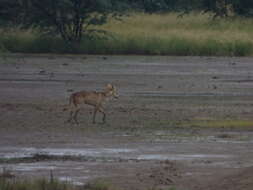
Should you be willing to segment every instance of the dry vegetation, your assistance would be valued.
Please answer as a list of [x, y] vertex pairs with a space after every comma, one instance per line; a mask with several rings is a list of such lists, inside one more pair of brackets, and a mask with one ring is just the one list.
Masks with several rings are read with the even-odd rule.
[[35, 53], [77, 53], [100, 54], [137, 54], [160, 55], [190, 55], [247, 56], [253, 55], [253, 19], [237, 18], [219, 19], [213, 20], [210, 15], [193, 13], [179, 17], [179, 13], [161, 14], [154, 14], [134, 13], [127, 17], [122, 18], [122, 20], [112, 20], [105, 25], [100, 27], [112, 35], [106, 38], [98, 38], [90, 39], [84, 38], [79, 48], [70, 47], [59, 38], [50, 36], [42, 36], [38, 30], [32, 29], [24, 31], [19, 29], [9, 29], [1, 31], [0, 44], [0, 50], [12, 52]]
[[123, 22], [117, 21], [112, 21], [103, 27], [108, 31], [112, 31], [122, 39], [118, 41], [125, 41], [125, 44], [131, 43], [132, 47], [136, 46], [136, 52], [143, 50], [143, 53], [151, 54], [182, 55], [252, 55], [252, 51], [253, 37], [252, 33], [253, 29], [252, 25], [253, 19], [244, 19], [240, 18], [212, 20], [210, 15], [191, 14], [180, 17], [176, 13], [172, 14], [154, 14], [150, 15], [138, 13], [126, 18]]

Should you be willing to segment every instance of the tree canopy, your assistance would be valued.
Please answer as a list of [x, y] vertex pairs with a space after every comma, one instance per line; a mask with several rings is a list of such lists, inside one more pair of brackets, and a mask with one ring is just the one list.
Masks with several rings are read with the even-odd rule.
[[214, 13], [214, 18], [219, 17], [226, 17], [232, 15], [237, 15], [251, 17], [253, 16], [253, 0], [38, 0], [0, 0], [0, 27], [5, 25], [10, 26], [37, 27], [50, 34], [58, 34], [66, 41], [72, 43], [79, 43], [84, 34], [103, 32], [101, 31], [92, 29], [90, 26], [101, 25], [107, 22], [108, 18], [113, 17], [118, 17], [130, 9], [133, 9], [150, 13], [174, 11], [188, 12], [195, 10]]
[[0, 9], [0, 23], [10, 25], [22, 25], [22, 27], [38, 27], [44, 31], [56, 34], [60, 34], [62, 38], [66, 41], [71, 42], [80, 42], [84, 33], [94, 32], [100, 32], [97, 30], [91, 30], [89, 26], [96, 25], [100, 25], [105, 23], [109, 17], [115, 17], [121, 14], [129, 7], [127, 0], [120, 1], [118, 0], [39, 0], [1, 0]]

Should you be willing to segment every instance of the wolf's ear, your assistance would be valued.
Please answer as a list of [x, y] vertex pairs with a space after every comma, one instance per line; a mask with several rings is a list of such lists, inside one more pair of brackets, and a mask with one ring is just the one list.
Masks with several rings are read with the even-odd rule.
[[113, 87], [113, 85], [111, 84], [107, 84], [106, 88], [108, 89], [112, 89]]

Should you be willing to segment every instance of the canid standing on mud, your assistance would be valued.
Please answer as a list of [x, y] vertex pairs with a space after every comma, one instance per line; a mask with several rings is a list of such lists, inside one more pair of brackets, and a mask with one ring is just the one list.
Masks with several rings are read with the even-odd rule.
[[103, 115], [103, 121], [105, 124], [106, 120], [106, 114], [105, 112], [102, 104], [111, 97], [118, 98], [118, 96], [116, 92], [116, 88], [111, 84], [108, 84], [105, 89], [105, 90], [101, 92], [97, 92], [93, 91], [94, 92], [82, 91], [71, 94], [69, 100], [70, 118], [69, 116], [68, 122], [71, 122], [74, 118], [74, 120], [78, 125], [77, 116], [81, 108], [81, 104], [85, 104], [90, 105], [94, 107], [93, 118], [93, 123], [95, 123], [95, 119], [96, 117], [97, 111], [101, 112]]

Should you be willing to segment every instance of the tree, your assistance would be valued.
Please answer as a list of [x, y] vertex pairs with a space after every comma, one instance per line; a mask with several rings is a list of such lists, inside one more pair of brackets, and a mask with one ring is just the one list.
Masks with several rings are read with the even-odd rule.
[[234, 0], [233, 4], [233, 8], [236, 14], [243, 16], [249, 17], [253, 17], [253, 1], [251, 0]]
[[205, 12], [210, 12], [214, 13], [214, 18], [219, 17], [227, 17], [230, 15], [249, 16], [253, 17], [253, 1], [251, 0], [202, 0], [201, 7]]
[[10, 24], [12, 25], [16, 25], [20, 23], [22, 19], [21, 17], [24, 14], [20, 13], [21, 8], [21, 4], [17, 3], [19, 2], [15, 0], [0, 0], [0, 24], [3, 25], [1, 26]]
[[109, 17], [116, 17], [120, 15], [123, 11], [130, 7], [128, 0], [59, 0], [0, 0], [0, 14], [2, 23], [7, 23], [10, 25], [21, 25], [24, 27], [38, 27], [45, 32], [53, 34], [59, 34], [67, 42], [74, 44], [79, 44], [84, 34], [102, 32], [102, 31], [91, 29], [90, 25], [91, 26], [96, 25], [100, 25], [105, 23]]
[[[176, 11], [180, 8], [181, 2], [183, 0], [136, 0], [136, 2], [138, 2], [139, 7], [146, 12], [150, 13], [159, 12]], [[190, 1], [192, 0], [187, 0]]]

